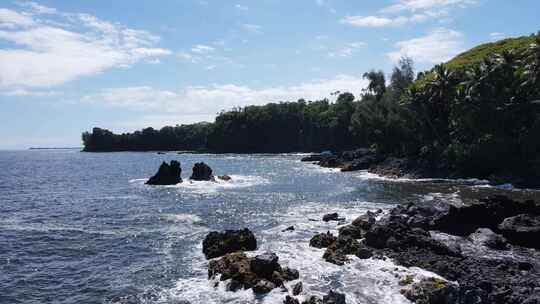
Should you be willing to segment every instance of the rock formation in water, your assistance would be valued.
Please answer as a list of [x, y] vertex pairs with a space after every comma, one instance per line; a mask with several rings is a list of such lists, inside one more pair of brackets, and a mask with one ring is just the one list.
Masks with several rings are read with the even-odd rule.
[[213, 231], [208, 234], [203, 241], [203, 252], [208, 260], [210, 259], [222, 256], [226, 254], [241, 251], [251, 251], [257, 249], [257, 242], [255, 236], [249, 229], [246, 228], [242, 230], [227, 230], [224, 232], [219, 232]]
[[[447, 280], [428, 278], [415, 283], [411, 280], [403, 285], [413, 285], [403, 288], [402, 293], [411, 301], [428, 304], [435, 303], [461, 304], [478, 303], [503, 303], [508, 304], [539, 303], [540, 285], [540, 252], [534, 249], [539, 247], [540, 216], [540, 204], [533, 201], [515, 201], [503, 196], [494, 196], [477, 202], [456, 203], [442, 200], [431, 202], [420, 202], [396, 207], [380, 219], [375, 221], [374, 212], [357, 218], [351, 225], [343, 226], [337, 239], [328, 238], [325, 246], [330, 242], [323, 256], [326, 261], [339, 265], [347, 263], [349, 255], [355, 255], [360, 258], [391, 258], [395, 263], [407, 267], [419, 267], [438, 274]], [[464, 251], [463, 248], [478, 248], [478, 246], [499, 253], [487, 256], [475, 250]], [[322, 235], [317, 235], [311, 240], [315, 243], [321, 243]], [[448, 235], [452, 236], [439, 239], [434, 235]]]
[[154, 185], [175, 185], [182, 182], [181, 175], [181, 167], [180, 162], [173, 160], [168, 164], [165, 162], [162, 163], [157, 173], [148, 180], [145, 184]]
[[203, 162], [199, 162], [194, 165], [191, 177], [190, 178], [191, 180], [200, 181], [209, 181], [214, 180], [214, 176], [212, 174], [212, 170], [207, 164]]

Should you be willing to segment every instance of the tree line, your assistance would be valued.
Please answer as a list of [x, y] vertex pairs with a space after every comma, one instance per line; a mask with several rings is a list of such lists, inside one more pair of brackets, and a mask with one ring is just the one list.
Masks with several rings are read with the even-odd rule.
[[540, 172], [540, 33], [527, 38], [528, 44], [520, 51], [505, 50], [482, 58], [461, 68], [453, 68], [446, 64], [437, 65], [432, 70], [416, 74], [411, 58], [402, 58], [392, 72], [388, 81], [383, 71], [369, 71], [362, 76], [370, 82], [361, 96], [338, 92], [336, 101], [323, 100], [273, 103], [261, 106], [248, 106], [221, 112], [214, 122], [163, 128], [159, 130], [148, 128], [132, 133], [117, 135], [97, 127], [91, 133], [85, 132], [83, 136], [85, 151], [202, 150], [221, 153], [232, 152], [236, 153], [318, 151], [326, 150], [339, 151], [369, 146], [382, 154], [419, 158], [432, 163], [439, 162], [447, 167], [462, 168], [464, 174], [471, 172], [476, 176], [519, 170]]

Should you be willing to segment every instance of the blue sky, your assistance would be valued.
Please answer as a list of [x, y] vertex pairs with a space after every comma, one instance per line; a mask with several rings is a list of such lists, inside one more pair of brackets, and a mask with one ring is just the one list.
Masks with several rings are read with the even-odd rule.
[[526, 35], [540, 30], [540, 0], [509, 1], [505, 0], [284, 0], [213, 0], [193, 0], [159, 1], [141, 0], [45, 1], [33, 2], [1, 0], [0, 8], [0, 148], [9, 149], [33, 146], [80, 146], [80, 133], [97, 125], [118, 132], [130, 131], [147, 126], [156, 127], [201, 121], [212, 121], [218, 111], [238, 106], [302, 98], [315, 99], [327, 97], [335, 90], [350, 91], [358, 95], [366, 83], [360, 75], [371, 69], [381, 69], [388, 73], [397, 59], [404, 54], [413, 57], [418, 70], [427, 69], [477, 44], [507, 37]]

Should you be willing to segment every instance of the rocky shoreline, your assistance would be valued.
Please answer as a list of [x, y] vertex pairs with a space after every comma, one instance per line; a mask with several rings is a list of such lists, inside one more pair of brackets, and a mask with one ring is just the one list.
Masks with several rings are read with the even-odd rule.
[[[396, 265], [422, 268], [439, 276], [423, 278], [405, 277], [400, 282], [402, 295], [413, 303], [428, 304], [450, 303], [463, 304], [499, 303], [512, 304], [540, 304], [540, 203], [532, 201], [515, 201], [504, 196], [494, 196], [482, 200], [468, 203], [459, 203], [442, 200], [431, 202], [416, 202], [398, 206], [385, 213], [381, 210], [370, 211], [344, 225], [345, 220], [335, 213], [327, 214], [320, 220], [333, 221], [340, 225], [337, 236], [329, 232], [314, 235], [308, 246], [325, 249], [322, 259], [329, 263], [342, 266], [352, 259], [391, 259]], [[255, 294], [263, 295], [275, 289], [283, 291], [283, 303], [288, 304], [346, 303], [345, 295], [330, 289], [324, 297], [313, 296], [303, 289], [301, 275], [297, 270], [281, 266], [277, 254], [270, 252], [249, 256], [249, 252], [258, 249], [256, 236], [248, 229], [209, 233], [203, 242], [203, 252], [209, 261], [208, 268], [208, 278], [225, 285], [226, 290], [252, 289]], [[287, 289], [284, 282], [289, 282]]]
[[496, 185], [511, 184], [520, 188], [540, 188], [540, 181], [524, 177], [519, 174], [505, 173], [499, 174], [468, 176], [464, 174], [459, 170], [447, 167], [442, 160], [439, 162], [430, 162], [420, 158], [394, 157], [396, 156], [378, 154], [374, 150], [366, 148], [359, 148], [359, 149], [335, 153], [325, 152], [312, 154], [301, 159], [304, 162], [310, 162], [322, 167], [339, 169], [343, 172], [366, 170], [371, 173], [391, 178], [409, 178], [413, 179], [430, 178], [450, 179], [475, 178], [484, 180], [488, 180], [491, 185]]

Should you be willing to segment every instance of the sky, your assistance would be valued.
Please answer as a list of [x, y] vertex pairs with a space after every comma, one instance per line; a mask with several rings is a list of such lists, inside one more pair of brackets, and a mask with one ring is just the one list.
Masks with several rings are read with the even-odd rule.
[[81, 146], [81, 133], [97, 126], [117, 132], [127, 132], [149, 126], [159, 128], [164, 126], [213, 120], [220, 111], [250, 104], [330, 98], [333, 91], [348, 91], [358, 96], [366, 85], [362, 73], [377, 68], [388, 74], [402, 55], [414, 59], [417, 71], [426, 70], [478, 44], [516, 36], [527, 35], [540, 30], [540, 0], [307, 0], [166, 0], [20, 1], [0, 0], [0, 149], [22, 149], [30, 147], [50, 147]]

